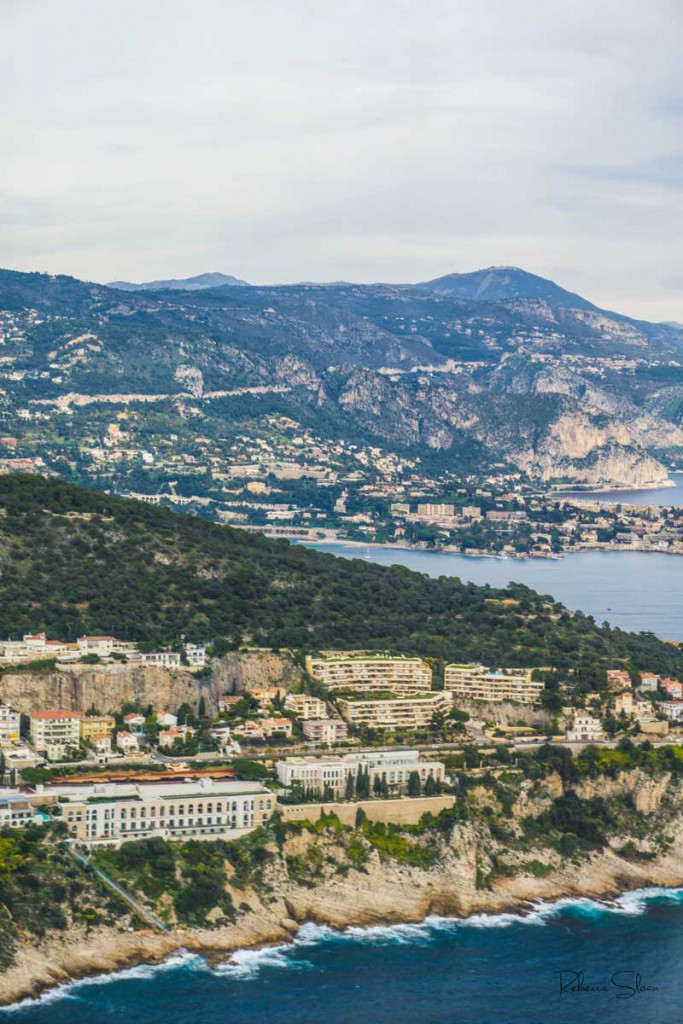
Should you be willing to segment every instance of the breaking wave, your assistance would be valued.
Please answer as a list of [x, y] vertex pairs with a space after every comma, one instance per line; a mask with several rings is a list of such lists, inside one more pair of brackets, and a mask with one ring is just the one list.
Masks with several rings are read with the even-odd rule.
[[367, 944], [390, 946], [428, 945], [438, 934], [455, 933], [463, 929], [488, 929], [530, 926], [542, 927], [563, 915], [597, 918], [601, 915], [620, 915], [635, 917], [644, 914], [650, 904], [683, 904], [683, 890], [654, 887], [625, 893], [609, 901], [599, 901], [587, 897], [565, 898], [552, 903], [541, 901], [530, 903], [526, 912], [504, 912], [497, 914], [476, 914], [466, 918], [456, 918], [433, 915], [416, 924], [399, 924], [339, 929], [311, 923], [302, 925], [291, 941], [285, 944], [252, 949], [239, 949], [217, 966], [209, 966], [204, 957], [182, 950], [159, 964], [137, 966], [106, 974], [69, 982], [48, 991], [36, 999], [25, 999], [0, 1010], [0, 1017], [40, 1003], [76, 998], [82, 988], [129, 980], [151, 980], [161, 972], [176, 970], [201, 971], [242, 981], [254, 980], [265, 970], [302, 970], [315, 969], [315, 964], [306, 958], [305, 950], [331, 943], [352, 945]]

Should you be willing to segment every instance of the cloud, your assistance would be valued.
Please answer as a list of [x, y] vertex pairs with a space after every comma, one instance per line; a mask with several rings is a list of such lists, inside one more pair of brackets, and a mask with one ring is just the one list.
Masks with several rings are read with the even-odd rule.
[[492, 263], [521, 264], [613, 308], [652, 318], [683, 319], [683, 306], [666, 283], [681, 257], [681, 82], [678, 47], [682, 18], [675, 0], [573, 0], [458, 0], [288, 0], [194, 0], [120, 0], [111, 6], [76, 0], [0, 3], [0, 146], [0, 223], [6, 265], [64, 272], [91, 279], [167, 277], [220, 269], [257, 282], [308, 279], [415, 280]]

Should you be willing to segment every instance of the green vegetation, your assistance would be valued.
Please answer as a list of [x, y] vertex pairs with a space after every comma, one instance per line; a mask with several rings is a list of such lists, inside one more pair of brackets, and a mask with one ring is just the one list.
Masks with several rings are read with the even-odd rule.
[[587, 670], [620, 664], [634, 670], [646, 668], [667, 675], [683, 675], [683, 653], [649, 634], [632, 634], [602, 626], [519, 584], [502, 590], [465, 584], [455, 578], [434, 579], [399, 566], [385, 567], [331, 556], [139, 503], [92, 492], [56, 480], [20, 475], [0, 476], [0, 544], [4, 566], [0, 584], [0, 618], [5, 632], [12, 635], [42, 629], [52, 636], [71, 639], [83, 633], [103, 632], [155, 644], [176, 642], [182, 633], [196, 640], [222, 640], [234, 648], [247, 641], [263, 647], [307, 649], [343, 648], [385, 650], [462, 662], [475, 660], [494, 665], [549, 665]]
[[59, 822], [16, 829], [0, 829], [0, 968], [8, 966], [12, 962], [18, 938], [28, 933], [33, 943], [37, 944], [50, 931], [66, 932], [71, 926], [95, 927], [101, 924], [120, 923], [127, 918], [127, 907], [102, 886], [94, 874], [83, 870], [69, 855], [63, 843], [65, 826]]

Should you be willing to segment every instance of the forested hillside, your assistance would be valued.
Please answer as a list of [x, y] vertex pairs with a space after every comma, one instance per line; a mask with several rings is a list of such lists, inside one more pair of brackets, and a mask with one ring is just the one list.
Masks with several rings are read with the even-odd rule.
[[84, 633], [103, 633], [158, 644], [186, 639], [306, 649], [377, 648], [458, 660], [480, 659], [490, 665], [517, 665], [602, 667], [623, 659], [634, 668], [683, 675], [683, 653], [652, 636], [631, 634], [597, 625], [583, 614], [570, 614], [562, 606], [518, 584], [505, 590], [474, 586], [449, 577], [434, 579], [398, 566], [389, 568], [335, 557], [136, 502], [71, 486], [57, 479], [12, 474], [0, 477], [0, 635], [18, 636], [29, 631], [46, 630], [51, 636], [71, 640]]

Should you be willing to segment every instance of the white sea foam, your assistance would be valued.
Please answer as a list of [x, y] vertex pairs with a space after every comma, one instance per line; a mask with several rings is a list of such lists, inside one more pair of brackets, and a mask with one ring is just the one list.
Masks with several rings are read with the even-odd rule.
[[160, 963], [156, 964], [143, 964], [109, 973], [73, 980], [47, 990], [36, 998], [25, 998], [9, 1006], [0, 1008], [0, 1015], [21, 1010], [29, 1006], [34, 1007], [37, 1003], [46, 1004], [64, 999], [77, 999], [77, 991], [85, 987], [105, 985], [124, 980], [149, 979], [162, 972], [182, 968], [204, 969], [207, 963], [199, 956], [184, 950], [179, 950]]
[[327, 942], [364, 943], [395, 945], [425, 944], [437, 932], [456, 932], [461, 929], [478, 928], [506, 928], [516, 925], [543, 926], [569, 909], [588, 915], [611, 914], [638, 916], [646, 912], [649, 904], [655, 902], [683, 904], [683, 889], [653, 887], [625, 893], [610, 901], [599, 901], [587, 897], [565, 898], [552, 902], [537, 901], [529, 904], [528, 911], [519, 913], [477, 914], [464, 918], [429, 916], [422, 923], [348, 928], [340, 930], [311, 923], [302, 925], [290, 943], [256, 949], [239, 949], [223, 964], [210, 969], [203, 957], [181, 950], [159, 964], [138, 966], [111, 973], [69, 982], [46, 992], [36, 1000], [26, 999], [0, 1010], [0, 1017], [28, 1006], [66, 998], [77, 998], [77, 990], [85, 986], [109, 984], [120, 980], [150, 979], [160, 972], [182, 968], [214, 973], [242, 980], [255, 979], [263, 968], [298, 970], [313, 968], [312, 963], [295, 955], [297, 948], [319, 946]]
[[309, 968], [313, 966], [308, 960], [296, 959], [291, 956], [295, 948], [295, 943], [255, 949], [244, 949], [238, 950], [225, 962], [213, 968], [213, 973], [240, 979], [252, 979], [257, 977], [263, 968], [274, 968], [299, 970]]

